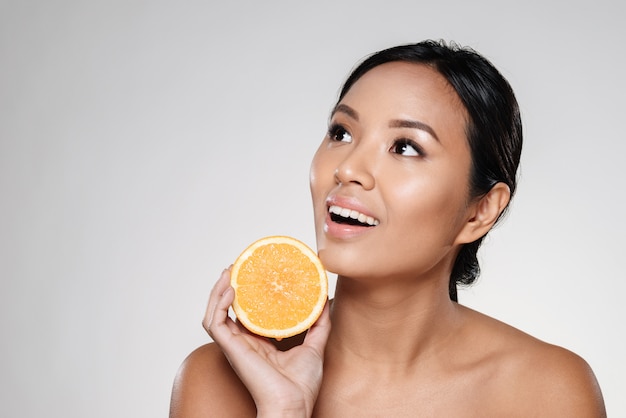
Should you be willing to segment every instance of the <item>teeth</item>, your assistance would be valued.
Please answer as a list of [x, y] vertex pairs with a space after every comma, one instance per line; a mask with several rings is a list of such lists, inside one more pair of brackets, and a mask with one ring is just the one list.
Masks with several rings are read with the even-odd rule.
[[347, 208], [341, 208], [343, 207], [333, 205], [329, 207], [329, 212], [342, 217], [356, 219], [360, 222], [371, 226], [375, 226], [379, 224], [379, 221], [370, 216], [361, 213], [355, 210], [351, 210]]

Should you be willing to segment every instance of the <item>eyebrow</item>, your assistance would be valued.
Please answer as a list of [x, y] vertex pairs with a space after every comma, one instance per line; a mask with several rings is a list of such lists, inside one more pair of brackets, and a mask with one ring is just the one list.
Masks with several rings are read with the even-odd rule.
[[400, 120], [393, 120], [389, 122], [389, 127], [394, 128], [408, 128], [421, 130], [426, 132], [430, 134], [433, 138], [439, 142], [439, 139], [435, 132], [429, 125], [419, 121], [411, 120], [406, 120], [402, 119]]
[[331, 114], [331, 116], [338, 112], [346, 114], [348, 116], [353, 119], [357, 121], [359, 120], [358, 112], [355, 111], [355, 110], [348, 106], [344, 104], [338, 104], [333, 110]]
[[[422, 122], [413, 120], [403, 119], [394, 119], [389, 122], [389, 128], [405, 128], [416, 129], [424, 131], [430, 134], [433, 138], [439, 142], [439, 139], [432, 127]], [[331, 116], [337, 113], [342, 113], [353, 119], [357, 121], [359, 120], [358, 112], [349, 106], [344, 104], [338, 104], [333, 110]]]

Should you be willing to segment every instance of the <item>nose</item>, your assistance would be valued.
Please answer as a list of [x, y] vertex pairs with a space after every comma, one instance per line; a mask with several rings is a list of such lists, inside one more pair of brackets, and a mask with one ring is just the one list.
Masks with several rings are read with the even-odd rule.
[[336, 168], [334, 173], [335, 181], [339, 184], [345, 185], [352, 184], [358, 184], [366, 190], [371, 190], [375, 184], [375, 178], [372, 172], [371, 166], [373, 156], [368, 154], [365, 149], [361, 149], [357, 146], [344, 158]]

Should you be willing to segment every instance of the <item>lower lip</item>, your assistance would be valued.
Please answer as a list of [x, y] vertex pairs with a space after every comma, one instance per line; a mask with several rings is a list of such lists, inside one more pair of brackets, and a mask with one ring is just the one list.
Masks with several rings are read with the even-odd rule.
[[344, 239], [353, 238], [361, 235], [370, 231], [376, 227], [368, 227], [353, 225], [343, 224], [337, 223], [332, 221], [329, 214], [327, 213], [324, 226], [324, 232], [329, 236], [340, 239]]

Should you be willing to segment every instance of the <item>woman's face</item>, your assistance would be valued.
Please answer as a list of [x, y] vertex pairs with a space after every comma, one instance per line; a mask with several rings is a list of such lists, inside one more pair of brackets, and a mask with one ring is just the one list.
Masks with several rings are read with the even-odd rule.
[[352, 87], [333, 111], [329, 130], [313, 159], [310, 179], [314, 210], [318, 251], [321, 259], [328, 270], [347, 277], [377, 277], [394, 275], [410, 278], [426, 274], [449, 274], [459, 245], [458, 234], [469, 218], [468, 189], [471, 158], [465, 132], [466, 112], [455, 91], [439, 73], [426, 65], [398, 62], [379, 65], [363, 75]]

